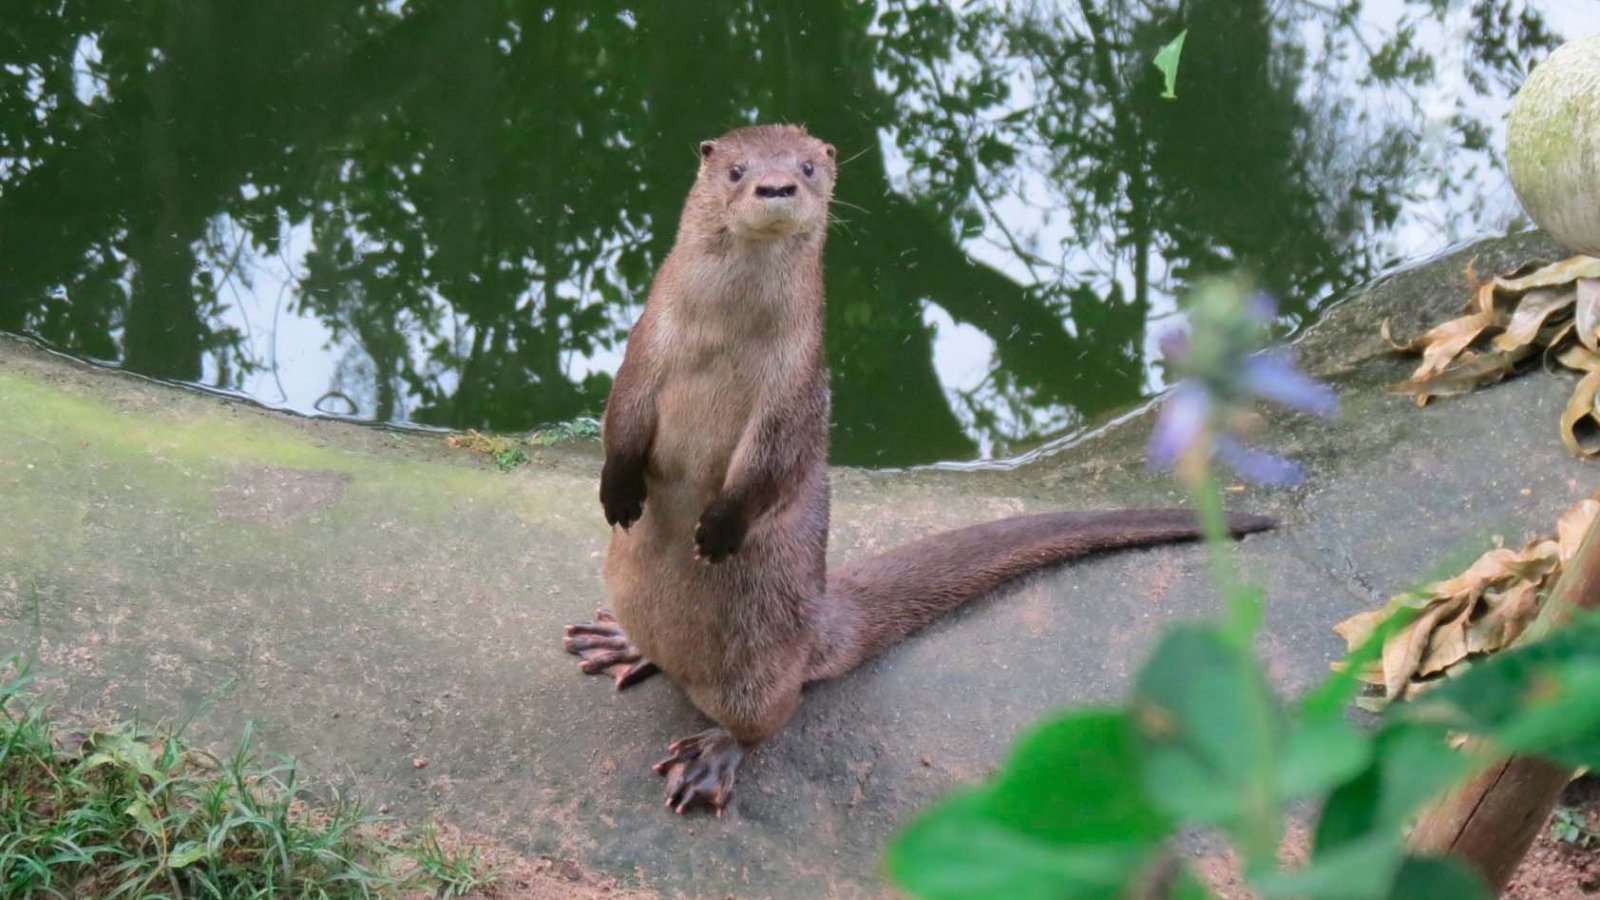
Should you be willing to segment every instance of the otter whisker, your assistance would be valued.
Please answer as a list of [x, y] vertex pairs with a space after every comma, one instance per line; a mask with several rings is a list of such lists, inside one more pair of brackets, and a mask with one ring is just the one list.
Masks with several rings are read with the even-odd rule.
[[841, 167], [850, 163], [874, 149], [870, 146], [868, 146], [847, 158], [840, 161], [838, 165]]

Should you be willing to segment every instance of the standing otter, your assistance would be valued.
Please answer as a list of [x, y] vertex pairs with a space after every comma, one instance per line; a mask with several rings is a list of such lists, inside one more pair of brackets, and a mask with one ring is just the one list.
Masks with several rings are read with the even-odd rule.
[[[603, 571], [616, 616], [602, 610], [596, 623], [567, 627], [566, 647], [581, 657], [585, 673], [612, 672], [620, 689], [664, 670], [718, 726], [674, 743], [655, 770], [667, 777], [667, 804], [681, 813], [698, 803], [726, 807], [742, 755], [779, 731], [795, 711], [805, 684], [840, 675], [960, 604], [1034, 569], [1088, 552], [1193, 538], [1199, 534], [1194, 514], [1181, 509], [1039, 514], [982, 524], [926, 538], [827, 575], [829, 403], [823, 341], [822, 254], [836, 169], [836, 149], [795, 126], [754, 126], [701, 143], [699, 174], [686, 202], [674, 247], [662, 265], [630, 338], [605, 411], [600, 499], [612, 533]], [[1236, 535], [1269, 527], [1266, 518], [1238, 515], [1227, 523]]]

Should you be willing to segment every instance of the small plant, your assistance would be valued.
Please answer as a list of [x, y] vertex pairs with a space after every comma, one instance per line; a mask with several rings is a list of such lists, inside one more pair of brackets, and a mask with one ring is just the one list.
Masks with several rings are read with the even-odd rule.
[[494, 459], [497, 466], [501, 471], [508, 471], [529, 461], [529, 457], [525, 450], [517, 446], [513, 446], [494, 452]]
[[436, 828], [430, 825], [424, 829], [416, 842], [410, 849], [410, 854], [420, 871], [439, 884], [435, 896], [439, 900], [449, 900], [467, 895], [471, 891], [490, 885], [497, 879], [498, 873], [487, 867], [478, 848], [473, 848], [464, 853], [448, 848], [441, 843]]
[[474, 429], [470, 429], [458, 435], [452, 435], [446, 439], [447, 445], [490, 456], [501, 471], [508, 471], [529, 461], [529, 457], [525, 449], [513, 439], [498, 435], [485, 434]]
[[[500, 435], [486, 434], [473, 429], [450, 436], [445, 441], [450, 446], [490, 456], [501, 471], [508, 471], [529, 462], [530, 458], [522, 441]], [[601, 426], [599, 420], [591, 417], [579, 417], [569, 421], [556, 424], [534, 431], [526, 440], [526, 446], [545, 447], [576, 439], [597, 438], [600, 434]]]
[[536, 431], [529, 437], [529, 443], [535, 446], [548, 446], [574, 439], [588, 439], [600, 437], [601, 427], [598, 419], [591, 417], [578, 417], [568, 422], [560, 423]]
[[1584, 848], [1595, 846], [1600, 839], [1600, 833], [1591, 827], [1582, 812], [1566, 806], [1558, 806], [1553, 813], [1551, 821], [1551, 833], [1554, 838], [1564, 843]]
[[102, 729], [73, 729], [54, 724], [25, 689], [28, 680], [25, 662], [15, 656], [0, 659], [0, 896], [22, 900], [65, 897], [128, 898], [322, 898], [328, 900], [392, 895], [408, 889], [425, 889], [450, 898], [487, 882], [476, 855], [462, 856], [445, 852], [427, 831], [415, 844], [390, 839], [380, 822], [339, 799], [324, 803], [309, 803], [292, 762], [263, 763], [253, 751], [248, 726], [234, 753], [222, 759], [188, 744], [180, 735], [125, 725]]

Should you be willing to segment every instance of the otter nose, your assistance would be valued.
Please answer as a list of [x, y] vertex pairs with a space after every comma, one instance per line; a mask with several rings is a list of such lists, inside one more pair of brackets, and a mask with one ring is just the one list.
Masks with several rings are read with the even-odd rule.
[[796, 195], [798, 188], [796, 183], [791, 182], [780, 184], [771, 183], [758, 185], [755, 189], [755, 193], [758, 197], [766, 199], [788, 198]]

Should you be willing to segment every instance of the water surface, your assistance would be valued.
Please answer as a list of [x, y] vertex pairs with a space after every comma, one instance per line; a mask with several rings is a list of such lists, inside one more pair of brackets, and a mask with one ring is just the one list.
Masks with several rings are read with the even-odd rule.
[[[799, 121], [839, 147], [843, 165], [827, 266], [836, 463], [890, 465], [997, 458], [1034, 448], [1163, 385], [1152, 349], [1185, 286], [1204, 273], [1245, 266], [1281, 299], [1284, 331], [1304, 326], [1329, 299], [1399, 264], [1520, 223], [1502, 168], [1502, 123], [1508, 98], [1529, 68], [1565, 38], [1600, 28], [1595, 0], [1239, 0], [926, 3], [922, 2], [476, 3], [289, 0], [90, 3], [20, 4], [0, 25], [0, 330], [32, 334], [66, 351], [156, 377], [241, 392], [270, 405], [389, 422], [515, 431], [600, 412], [627, 331], [672, 235], [700, 140], [752, 121]], [[1152, 56], [1187, 28], [1176, 100], [1164, 100]]]

